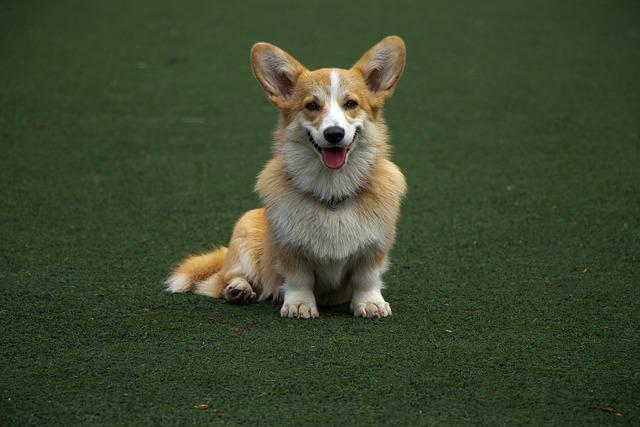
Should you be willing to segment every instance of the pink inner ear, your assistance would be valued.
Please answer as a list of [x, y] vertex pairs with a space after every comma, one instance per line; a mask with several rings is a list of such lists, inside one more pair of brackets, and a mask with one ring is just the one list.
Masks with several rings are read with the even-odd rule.
[[283, 72], [274, 72], [274, 77], [277, 88], [280, 93], [283, 97], [288, 97], [291, 93], [293, 87], [293, 83], [287, 74]]
[[366, 79], [366, 83], [369, 88], [372, 92], [378, 92], [381, 88], [383, 74], [382, 70], [378, 69], [379, 68], [375, 68], [370, 71]]

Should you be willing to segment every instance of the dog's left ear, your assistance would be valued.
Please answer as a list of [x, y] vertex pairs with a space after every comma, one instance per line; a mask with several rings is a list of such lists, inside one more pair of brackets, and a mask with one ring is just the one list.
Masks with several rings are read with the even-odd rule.
[[406, 51], [404, 42], [399, 36], [388, 36], [369, 49], [352, 67], [363, 75], [365, 81], [377, 104], [381, 107], [384, 102], [393, 94], [393, 90], [403, 71], [405, 65]]
[[252, 68], [255, 76], [267, 94], [268, 99], [277, 107], [281, 107], [290, 95], [299, 76], [306, 68], [290, 55], [278, 47], [268, 43], [256, 43], [253, 47], [251, 51]]

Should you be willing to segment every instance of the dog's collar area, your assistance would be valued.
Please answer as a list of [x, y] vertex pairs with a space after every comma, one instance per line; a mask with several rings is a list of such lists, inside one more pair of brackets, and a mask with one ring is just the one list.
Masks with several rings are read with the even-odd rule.
[[340, 198], [338, 198], [332, 197], [331, 199], [327, 200], [322, 200], [322, 202], [328, 209], [333, 210], [337, 210], [339, 206], [351, 197], [349, 194], [348, 196], [344, 196]]
[[353, 197], [353, 195], [349, 195], [338, 198], [339, 197], [333, 197], [329, 200], [318, 197], [314, 194], [310, 193], [311, 197], [317, 202], [321, 204], [331, 211], [337, 210], [344, 202]]
[[319, 197], [313, 193], [308, 193], [310, 197], [314, 199], [318, 203], [322, 205], [328, 209], [332, 211], [336, 210], [348, 200], [356, 197], [359, 191], [359, 189], [353, 193], [340, 197], [331, 197], [330, 199], [326, 199]]

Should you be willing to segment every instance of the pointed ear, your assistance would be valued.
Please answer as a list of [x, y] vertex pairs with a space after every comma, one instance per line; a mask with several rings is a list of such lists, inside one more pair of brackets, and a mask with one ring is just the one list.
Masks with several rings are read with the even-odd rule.
[[362, 74], [369, 89], [373, 96], [382, 103], [392, 95], [394, 88], [404, 69], [406, 54], [405, 44], [401, 38], [396, 36], [388, 36], [372, 47], [351, 67]]
[[306, 68], [290, 55], [281, 49], [269, 43], [257, 43], [252, 47], [251, 54], [252, 66], [255, 77], [262, 86], [271, 102], [278, 106], [291, 95], [292, 90], [295, 83], [300, 74]]

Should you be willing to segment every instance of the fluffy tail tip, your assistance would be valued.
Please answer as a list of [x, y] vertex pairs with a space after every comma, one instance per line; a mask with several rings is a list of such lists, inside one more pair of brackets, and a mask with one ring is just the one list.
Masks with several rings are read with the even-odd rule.
[[171, 276], [165, 281], [166, 288], [164, 289], [168, 292], [173, 293], [178, 293], [187, 292], [191, 290], [192, 284], [188, 276], [184, 274], [180, 273], [176, 273]]

